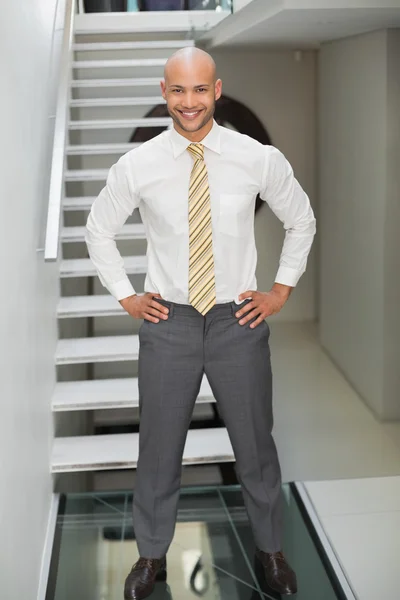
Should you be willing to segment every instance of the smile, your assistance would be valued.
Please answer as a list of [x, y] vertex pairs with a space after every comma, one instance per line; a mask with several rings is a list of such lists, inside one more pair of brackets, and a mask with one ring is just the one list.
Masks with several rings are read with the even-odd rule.
[[193, 111], [183, 111], [179, 110], [180, 114], [185, 118], [188, 119], [195, 119], [202, 111], [203, 110]]

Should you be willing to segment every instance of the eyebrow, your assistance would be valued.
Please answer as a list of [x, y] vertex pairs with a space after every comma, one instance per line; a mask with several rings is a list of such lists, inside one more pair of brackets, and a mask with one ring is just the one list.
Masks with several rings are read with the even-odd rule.
[[[206, 87], [210, 87], [210, 84], [201, 84], [194, 86], [194, 88]], [[182, 89], [184, 89], [184, 86], [179, 85], [175, 84], [172, 84], [167, 87], [174, 87]]]

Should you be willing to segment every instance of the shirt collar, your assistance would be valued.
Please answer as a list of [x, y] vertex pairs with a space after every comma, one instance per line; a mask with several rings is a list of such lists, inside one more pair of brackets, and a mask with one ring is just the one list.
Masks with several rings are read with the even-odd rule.
[[[221, 153], [220, 146], [220, 128], [216, 121], [213, 118], [213, 124], [212, 128], [209, 132], [199, 143], [203, 144], [207, 148], [219, 154]], [[178, 133], [174, 127], [170, 131], [170, 138], [172, 146], [174, 158], [176, 158], [184, 152], [191, 143], [187, 138]]]

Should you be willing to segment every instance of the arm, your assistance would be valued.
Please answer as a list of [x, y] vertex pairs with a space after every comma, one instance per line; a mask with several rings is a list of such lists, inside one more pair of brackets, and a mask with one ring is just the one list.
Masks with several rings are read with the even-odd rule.
[[294, 176], [292, 167], [283, 154], [275, 147], [265, 146], [265, 159], [260, 192], [260, 197], [267, 202], [271, 209], [283, 224], [286, 232], [279, 263], [279, 267], [272, 290], [276, 293], [287, 299], [293, 287], [295, 287], [306, 268], [308, 257], [316, 230], [316, 221], [308, 197]]
[[[290, 164], [279, 150], [270, 146], [265, 146], [264, 166], [260, 188], [260, 197], [267, 202], [274, 213], [283, 223], [286, 233], [279, 263], [279, 267], [274, 284], [269, 292], [263, 292], [248, 290], [239, 295], [239, 300], [251, 297], [251, 302], [246, 305], [244, 309], [237, 312], [236, 316], [242, 319], [238, 322], [242, 325], [254, 318], [251, 328], [257, 327], [265, 318], [280, 311], [306, 268], [307, 259], [316, 230], [315, 219], [308, 197], [295, 178]], [[240, 317], [249, 310], [245, 318]]]
[[106, 185], [95, 200], [93, 204], [86, 224], [85, 239], [91, 259], [97, 271], [100, 281], [117, 300], [121, 300], [136, 293], [125, 271], [123, 259], [116, 245], [115, 236], [121, 229], [128, 217], [139, 204], [139, 196], [133, 185], [131, 177], [132, 169], [130, 162], [131, 158], [127, 155], [123, 155], [111, 168], [108, 175]]

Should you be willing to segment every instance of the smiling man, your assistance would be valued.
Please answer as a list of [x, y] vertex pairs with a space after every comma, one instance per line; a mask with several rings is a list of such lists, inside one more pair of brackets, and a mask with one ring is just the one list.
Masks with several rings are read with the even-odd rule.
[[[231, 440], [236, 462], [236, 468], [260, 560], [270, 587], [284, 595], [297, 592], [296, 576], [282, 553], [282, 499], [280, 466], [273, 437], [272, 384], [269, 341], [270, 329], [265, 319], [281, 310], [304, 271], [315, 232], [315, 220], [308, 198], [297, 181], [285, 156], [273, 146], [263, 145], [249, 137], [219, 126], [213, 118], [216, 102], [221, 95], [222, 81], [216, 78], [215, 63], [209, 54], [197, 48], [185, 48], [175, 53], [167, 62], [161, 87], [174, 127], [124, 155], [110, 170], [106, 185], [94, 202], [86, 225], [86, 242], [101, 282], [133, 318], [144, 319], [139, 331], [139, 395], [140, 417], [139, 450], [132, 518], [140, 557], [126, 578], [124, 594], [127, 599], [141, 600], [151, 594], [156, 580], [166, 578], [166, 554], [174, 534], [181, 479], [182, 456], [194, 405], [205, 373]], [[276, 277], [269, 292], [258, 291], [255, 274], [257, 258], [254, 234], [254, 207], [258, 193], [282, 222], [286, 233]], [[137, 294], [130, 283], [114, 238], [135, 208], [139, 209], [145, 228], [148, 244], [144, 294]]]

